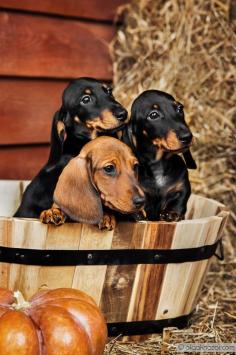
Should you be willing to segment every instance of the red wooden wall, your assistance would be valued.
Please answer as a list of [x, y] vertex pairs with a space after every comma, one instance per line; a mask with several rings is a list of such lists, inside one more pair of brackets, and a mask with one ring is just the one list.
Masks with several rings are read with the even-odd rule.
[[62, 92], [69, 79], [81, 76], [91, 76], [108, 81], [112, 79], [112, 72], [110, 58], [108, 52], [108, 44], [111, 40], [115, 31], [113, 20], [116, 8], [128, 1], [122, 0], [21, 0], [0, 0], [0, 179], [31, 179], [47, 159], [49, 146], [50, 128], [53, 114], [60, 106]]

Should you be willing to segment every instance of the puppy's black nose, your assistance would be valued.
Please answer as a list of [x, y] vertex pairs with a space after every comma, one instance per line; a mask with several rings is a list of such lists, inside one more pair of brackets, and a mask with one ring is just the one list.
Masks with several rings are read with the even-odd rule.
[[139, 208], [143, 206], [145, 202], [145, 197], [137, 196], [135, 196], [133, 200], [133, 202], [136, 208]]
[[179, 139], [182, 143], [187, 144], [189, 144], [192, 140], [193, 136], [191, 132], [189, 130], [188, 132], [184, 132], [179, 135]]
[[126, 120], [128, 113], [125, 109], [119, 109], [121, 110], [117, 110], [115, 113], [116, 118], [121, 121], [122, 121]]

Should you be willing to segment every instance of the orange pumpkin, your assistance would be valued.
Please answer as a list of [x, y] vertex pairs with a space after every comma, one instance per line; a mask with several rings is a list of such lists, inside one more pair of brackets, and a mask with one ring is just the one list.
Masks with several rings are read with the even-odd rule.
[[0, 355], [102, 355], [107, 338], [107, 328], [103, 316], [92, 298], [84, 293], [78, 290], [66, 288], [61, 288], [53, 290], [43, 290], [34, 295], [27, 303], [19, 291], [14, 292], [0, 288]]

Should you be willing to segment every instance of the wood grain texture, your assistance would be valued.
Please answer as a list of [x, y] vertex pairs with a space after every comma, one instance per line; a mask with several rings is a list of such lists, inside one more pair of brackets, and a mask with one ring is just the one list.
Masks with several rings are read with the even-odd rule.
[[[112, 322], [122, 322], [126, 321], [129, 307], [132, 290], [136, 272], [138, 265], [119, 265], [115, 266], [108, 266], [107, 269], [100, 304], [101, 311], [105, 314], [107, 321]], [[111, 249], [134, 249], [141, 248], [147, 225], [146, 223], [119, 223], [115, 229]]]
[[[41, 249], [45, 249], [45, 245], [47, 232], [47, 226], [36, 220], [35, 221], [20, 219], [13, 219], [11, 224], [11, 228], [8, 229], [8, 238], [10, 247], [23, 248]], [[9, 281], [8, 288], [14, 290], [20, 290], [25, 296], [30, 297], [37, 292], [38, 288], [38, 284], [37, 280], [39, 279], [40, 266], [26, 265], [11, 264], [9, 274]]]
[[[174, 264], [168, 264], [165, 272], [165, 276], [161, 291], [156, 315], [156, 319], [174, 318], [181, 314], [183, 315], [189, 313], [193, 310], [193, 306], [195, 299], [191, 290], [193, 287], [196, 291], [207, 266], [207, 261], [203, 260], [203, 261]], [[204, 245], [213, 243], [217, 239], [217, 235], [221, 222], [221, 218], [212, 216], [213, 217], [204, 218], [191, 221], [182, 221], [177, 224], [171, 247], [171, 249], [187, 248], [198, 247]]]
[[48, 158], [49, 150], [49, 146], [20, 146], [18, 147], [5, 147], [7, 148], [0, 147], [0, 179], [32, 179], [38, 172], [46, 162]]
[[[11, 227], [11, 223], [12, 223], [11, 219], [4, 218], [0, 217], [0, 246], [10, 247], [9, 246], [9, 231]], [[7, 288], [8, 288], [10, 276], [10, 264], [8, 263], [0, 263], [0, 287]]]
[[[212, 259], [207, 260], [175, 264], [157, 265], [84, 266], [70, 267], [42, 267], [0, 263], [0, 287], [20, 288], [27, 296], [31, 296], [40, 287], [72, 287], [81, 289], [94, 297], [97, 302], [110, 322], [161, 319], [172, 318], [191, 313], [197, 303], [200, 291]], [[97, 227], [78, 224], [66, 224], [60, 227], [42, 225], [38, 220], [0, 217], [0, 246], [42, 249], [69, 249], [80, 250], [89, 249], [94, 250], [127, 248], [132, 250], [138, 248], [149, 249], [170, 248], [174, 249], [196, 247], [214, 243], [222, 234], [228, 216], [228, 212], [223, 205], [213, 200], [193, 195], [189, 207], [193, 211], [198, 211], [194, 220], [186, 220], [176, 223], [155, 222], [125, 223], [118, 224], [114, 232], [107, 232], [99, 231]], [[15, 205], [28, 182], [12, 182], [0, 181], [0, 195], [5, 193], [9, 196], [9, 200], [1, 210], [2, 214], [8, 215]], [[208, 215], [209, 211], [215, 211], [215, 216], [199, 217], [198, 203], [202, 204], [204, 213]], [[137, 336], [136, 340], [146, 338]]]
[[0, 78], [0, 145], [26, 144], [45, 143], [49, 143], [51, 126], [54, 113], [60, 108], [62, 94], [69, 81], [35, 80], [27, 80], [23, 79], [17, 80]]
[[[166, 264], [153, 265], [139, 265], [136, 274], [127, 320], [129, 321], [142, 320], [150, 320], [155, 319], [156, 312], [163, 280], [164, 279]], [[169, 249], [171, 245], [176, 225], [175, 223], [149, 223], [144, 235], [142, 249]]]
[[74, 16], [82, 18], [94, 19], [99, 20], [113, 20], [117, 7], [124, 4], [128, 2], [127, 0], [112, 0], [108, 1], [104, 0], [89, 0], [89, 2], [86, 0], [39, 0], [35, 1], [29, 0], [0, 0], [0, 6], [11, 9], [27, 10], [30, 11], [46, 13], [57, 14], [65, 16]]
[[[107, 266], [105, 265], [99, 265], [95, 266], [77, 266], [74, 273], [72, 287], [77, 288], [87, 293], [92, 296], [98, 305], [99, 305], [104, 284]], [[114, 231], [103, 231], [99, 230], [97, 226], [94, 226], [83, 224], [81, 233], [81, 237], [80, 241], [79, 250], [97, 250], [110, 249], [112, 244], [113, 235]]]
[[224, 205], [215, 200], [211, 199], [198, 195], [192, 194], [188, 202], [187, 208], [187, 212], [185, 218], [188, 219], [195, 219], [212, 216], [216, 215], [224, 206]]
[[1, 201], [0, 206], [0, 216], [11, 217], [14, 213], [19, 205], [22, 197], [22, 182], [18, 181], [8, 180], [2, 180], [0, 184], [0, 197]]
[[[77, 224], [67, 223], [59, 227], [52, 225], [47, 225], [47, 233], [45, 245], [45, 249], [50, 250], [78, 250], [80, 242], [81, 236], [82, 224]], [[38, 288], [45, 288], [72, 287], [73, 279], [76, 266], [68, 266], [64, 267], [60, 266], [56, 266], [54, 267], [40, 267], [40, 269], [37, 281], [38, 285]]]
[[110, 58], [108, 52], [108, 44], [111, 40], [114, 34], [115, 29], [110, 25], [83, 22], [79, 21], [68, 20], [12, 13], [4, 11], [0, 13], [0, 40], [1, 44], [0, 49], [1, 64], [0, 75], [40, 77], [67, 78], [72, 78], [82, 76], [90, 76], [102, 79], [111, 79], [112, 74]]
[[[203, 286], [212, 262], [212, 258], [205, 260], [205, 264], [203, 261], [202, 264], [202, 268], [206, 267], [205, 268], [202, 272], [199, 270], [198, 275], [198, 281], [199, 281], [194, 293], [193, 294], [193, 298], [191, 306], [193, 310], [196, 306], [200, 296], [201, 291]], [[212, 240], [217, 240], [223, 237], [223, 235], [224, 229], [227, 223], [229, 215], [229, 210], [224, 205], [219, 203], [218, 207], [219, 213], [218, 211], [217, 216], [221, 218], [220, 226], [217, 233], [217, 237], [212, 233], [210, 236]], [[216, 250], [217, 253], [219, 253], [219, 250]]]

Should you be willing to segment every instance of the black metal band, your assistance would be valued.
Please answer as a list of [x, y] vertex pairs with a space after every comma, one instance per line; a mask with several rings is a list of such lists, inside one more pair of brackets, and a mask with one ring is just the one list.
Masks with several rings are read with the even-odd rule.
[[147, 320], [143, 321], [123, 322], [107, 323], [108, 331], [108, 336], [112, 337], [120, 335], [141, 335], [159, 333], [166, 327], [176, 327], [180, 329], [188, 326], [190, 322], [190, 319], [193, 313], [194, 312], [190, 313], [190, 314], [174, 318], [159, 320]]
[[175, 263], [192, 262], [207, 259], [215, 254], [219, 241], [211, 245], [206, 245], [201, 247], [181, 249], [122, 249], [100, 250], [50, 250], [28, 249], [4, 247], [0, 247], [0, 262], [30, 265], [51, 266], [64, 266], [87, 265], [119, 265], [142, 264], [158, 264]]

